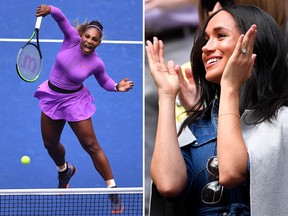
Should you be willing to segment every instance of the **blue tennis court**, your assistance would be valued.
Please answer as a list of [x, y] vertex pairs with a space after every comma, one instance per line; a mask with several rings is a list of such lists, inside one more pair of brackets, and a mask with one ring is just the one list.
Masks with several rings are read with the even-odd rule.
[[[41, 1], [28, 0], [24, 2], [20, 0], [9, 1], [3, 0], [0, 10], [0, 48], [2, 52], [1, 61], [1, 100], [0, 113], [1, 119], [0, 146], [1, 158], [0, 156], [1, 171], [0, 188], [57, 188], [57, 172], [54, 164], [47, 153], [42, 142], [40, 128], [40, 112], [37, 99], [33, 97], [34, 92], [40, 83], [47, 79], [57, 52], [61, 45], [62, 33], [50, 15], [43, 19], [40, 31], [40, 42], [43, 58], [43, 68], [39, 79], [33, 83], [27, 83], [21, 80], [16, 73], [15, 64], [16, 56], [19, 49], [24, 43], [23, 39], [28, 39], [34, 29], [36, 8], [41, 4], [51, 4], [60, 8], [72, 23], [76, 20], [80, 23], [93, 20], [98, 20], [104, 25], [104, 39], [100, 47], [96, 51], [105, 63], [107, 72], [116, 82], [127, 76], [134, 81], [135, 87], [127, 93], [108, 92], [101, 88], [92, 75], [85, 83], [95, 99], [97, 110], [92, 118], [95, 131], [98, 139], [109, 160], [118, 187], [143, 187], [143, 72], [143, 2], [131, 0], [92, 1], [84, 0], [67, 1], [63, 0], [51, 1], [53, 0]], [[67, 123], [62, 134], [62, 142], [65, 146], [67, 160], [77, 166], [77, 172], [70, 182], [70, 188], [106, 187], [105, 183], [96, 171], [88, 154], [83, 149]], [[28, 165], [21, 164], [20, 160], [23, 155], [29, 155], [32, 162]]]

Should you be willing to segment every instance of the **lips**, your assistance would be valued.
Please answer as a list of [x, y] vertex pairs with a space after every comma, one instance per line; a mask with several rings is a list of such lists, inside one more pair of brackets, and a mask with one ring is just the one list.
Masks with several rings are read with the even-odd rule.
[[86, 45], [85, 43], [84, 48], [86, 48], [90, 50], [93, 48], [89, 45], [87, 43]]
[[82, 41], [81, 45], [81, 49], [84, 54], [89, 54], [93, 53], [94, 49], [95, 51], [96, 46], [95, 44], [84, 41]]
[[91, 53], [92, 49], [92, 48], [93, 47], [88, 44], [84, 44], [83, 48], [82, 48], [84, 53], [86, 54]]
[[218, 62], [223, 58], [219, 56], [211, 56], [209, 57], [203, 58], [203, 62], [205, 66], [206, 70], [207, 69], [214, 66], [218, 64]]
[[209, 65], [217, 62], [221, 59], [219, 58], [212, 58], [206, 61], [208, 62], [205, 64]]

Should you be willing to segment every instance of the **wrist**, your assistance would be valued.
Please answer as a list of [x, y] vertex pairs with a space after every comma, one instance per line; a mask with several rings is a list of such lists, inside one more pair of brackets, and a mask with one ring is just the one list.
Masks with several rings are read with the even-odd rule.
[[114, 86], [114, 89], [117, 93], [119, 91], [118, 88], [118, 84], [117, 82]]
[[239, 96], [239, 89], [238, 89], [233, 86], [221, 86], [221, 89], [220, 98], [238, 98]]
[[172, 96], [168, 95], [161, 95], [163, 96], [159, 96], [158, 101], [158, 103], [161, 107], [161, 105], [166, 106], [170, 106], [174, 108], [175, 108], [176, 104], [176, 98]]

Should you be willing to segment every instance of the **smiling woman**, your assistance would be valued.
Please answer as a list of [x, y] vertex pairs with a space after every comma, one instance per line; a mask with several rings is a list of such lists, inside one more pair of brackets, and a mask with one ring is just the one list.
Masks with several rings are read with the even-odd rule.
[[207, 40], [206, 44], [202, 48], [202, 58], [206, 72], [206, 79], [211, 82], [216, 83], [220, 83], [221, 77], [227, 63], [234, 50], [239, 37], [240, 33], [232, 16], [228, 12], [224, 12], [220, 15], [218, 14], [209, 22], [205, 31], [205, 40]]
[[186, 204], [181, 215], [237, 215], [241, 216], [258, 215], [287, 215], [286, 200], [288, 199], [287, 190], [283, 189], [277, 193], [273, 193], [288, 177], [285, 171], [287, 167], [287, 123], [284, 119], [288, 119], [288, 68], [286, 56], [285, 44], [279, 27], [272, 17], [263, 10], [254, 6], [229, 5], [211, 15], [203, 24], [196, 35], [190, 59], [193, 70], [194, 91], [199, 94], [195, 104], [188, 112], [188, 116], [183, 122], [179, 131], [176, 127], [175, 108], [175, 99], [181, 87], [181, 69], [170, 60], [166, 65], [164, 57], [164, 43], [156, 37], [152, 41], [147, 41], [146, 51], [151, 74], [155, 82], [159, 95], [159, 112], [157, 130], [153, 155], [151, 162], [151, 176], [157, 191], [169, 201]]

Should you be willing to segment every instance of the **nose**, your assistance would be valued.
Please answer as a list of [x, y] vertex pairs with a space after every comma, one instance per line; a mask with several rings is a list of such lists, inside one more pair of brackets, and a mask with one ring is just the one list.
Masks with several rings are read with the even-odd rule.
[[205, 46], [202, 47], [202, 52], [206, 53], [215, 51], [215, 41], [213, 39], [209, 39], [205, 45]]
[[87, 41], [87, 43], [91, 44], [92, 40], [93, 39], [89, 38], [85, 41]]

